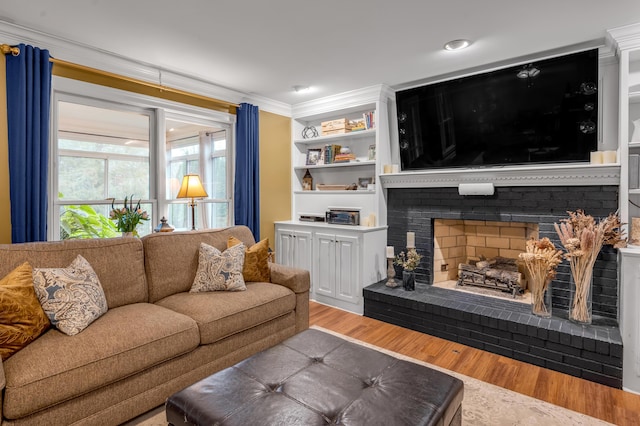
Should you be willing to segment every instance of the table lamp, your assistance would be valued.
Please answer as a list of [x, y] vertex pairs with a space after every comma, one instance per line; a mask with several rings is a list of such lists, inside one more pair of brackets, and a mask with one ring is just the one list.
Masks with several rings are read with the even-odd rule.
[[192, 230], [195, 230], [195, 207], [196, 205], [195, 198], [203, 198], [208, 197], [208, 195], [204, 188], [198, 174], [188, 174], [183, 177], [183, 180], [177, 196], [177, 198], [190, 198], [191, 200], [189, 204], [192, 210]]

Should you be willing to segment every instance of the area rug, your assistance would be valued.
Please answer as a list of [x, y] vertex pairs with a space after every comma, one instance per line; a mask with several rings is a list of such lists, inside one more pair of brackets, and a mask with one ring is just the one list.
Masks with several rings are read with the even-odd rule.
[[[467, 426], [566, 426], [572, 425], [591, 426], [611, 425], [611, 424], [589, 416], [493, 385], [392, 351], [316, 326], [311, 326], [314, 328], [335, 335], [344, 339], [379, 351], [391, 356], [438, 370], [456, 377], [464, 382], [464, 397], [462, 405], [462, 425]], [[163, 406], [158, 408], [126, 424], [128, 426], [167, 426]]]

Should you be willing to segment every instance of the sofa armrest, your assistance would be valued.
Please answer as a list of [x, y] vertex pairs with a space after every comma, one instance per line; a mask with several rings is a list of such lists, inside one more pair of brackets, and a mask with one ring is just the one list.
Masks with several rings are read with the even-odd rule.
[[6, 381], [4, 373], [4, 368], [2, 364], [2, 360], [0, 357], [0, 422], [2, 419], [2, 408], [4, 404], [3, 397], [4, 393], [4, 389], [6, 385]]
[[307, 270], [295, 268], [274, 263], [269, 263], [271, 280], [272, 283], [282, 285], [289, 288], [295, 293], [301, 293], [308, 292], [310, 288], [310, 274]]

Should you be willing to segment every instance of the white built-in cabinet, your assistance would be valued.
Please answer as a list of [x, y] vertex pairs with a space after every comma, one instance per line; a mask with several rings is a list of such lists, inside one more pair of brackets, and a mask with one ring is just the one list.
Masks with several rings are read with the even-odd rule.
[[[639, 172], [631, 160], [634, 155], [640, 155], [640, 129], [636, 132], [635, 127], [640, 125], [640, 23], [607, 31], [613, 43], [619, 62], [619, 121], [618, 126], [620, 174], [621, 178], [619, 196], [621, 218], [623, 223], [630, 224], [633, 217], [640, 217], [640, 188], [637, 184]], [[619, 250], [619, 274], [620, 292], [619, 323], [623, 344], [623, 389], [640, 394], [640, 308], [640, 248], [629, 247]], [[628, 225], [627, 232], [631, 231]]]
[[640, 178], [638, 168], [633, 166], [632, 157], [640, 154], [640, 129], [636, 132], [635, 127], [640, 125], [640, 23], [608, 31], [613, 42], [619, 62], [619, 93], [618, 150], [621, 176], [619, 197], [620, 203], [620, 215], [623, 223], [630, 224], [632, 217], [640, 217], [640, 186], [637, 182]]
[[623, 343], [623, 390], [640, 394], [640, 309], [638, 308], [640, 299], [640, 249], [625, 248], [619, 250], [620, 254], [620, 307], [619, 322], [621, 335]]
[[308, 230], [285, 227], [277, 227], [276, 240], [276, 245], [277, 249], [276, 254], [277, 262], [286, 266], [296, 267], [302, 269], [310, 270], [312, 262], [311, 256], [312, 252], [311, 241], [312, 243], [312, 233]]
[[276, 250], [276, 262], [282, 264], [309, 270], [311, 279], [310, 299], [359, 314], [363, 314], [363, 304], [362, 289], [366, 286], [386, 278], [386, 227], [369, 227], [342, 225], [332, 225], [324, 223], [306, 223], [290, 221], [275, 222]]
[[[290, 221], [276, 222], [276, 262], [309, 270], [311, 274], [311, 299], [357, 313], [363, 313], [362, 288], [386, 277], [386, 193], [379, 180], [384, 165], [390, 163], [389, 113], [394, 109], [394, 92], [384, 85], [379, 85], [297, 104], [292, 107], [291, 179], [292, 183], [292, 208]], [[301, 215], [312, 215], [323, 217], [330, 207], [359, 210], [361, 218], [375, 217], [374, 223], [369, 226], [339, 225], [299, 221]], [[310, 149], [322, 149], [327, 145], [338, 145], [349, 148], [356, 158], [351, 162], [307, 165], [307, 154]], [[321, 122], [341, 119], [358, 120], [371, 113], [374, 117], [374, 125], [367, 129], [338, 134], [322, 135]], [[351, 185], [368, 179], [374, 185], [358, 190], [317, 190], [317, 185]], [[313, 190], [303, 190], [303, 177], [308, 169], [313, 179]]]

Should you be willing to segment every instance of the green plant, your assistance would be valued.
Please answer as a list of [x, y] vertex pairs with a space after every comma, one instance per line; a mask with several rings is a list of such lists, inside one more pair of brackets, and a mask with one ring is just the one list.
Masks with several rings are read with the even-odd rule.
[[133, 194], [130, 198], [125, 196], [123, 208], [115, 208], [114, 203], [115, 199], [112, 199], [112, 209], [110, 212], [110, 219], [114, 221], [117, 229], [121, 232], [131, 232], [137, 236], [138, 234], [136, 228], [141, 221], [150, 220], [147, 212], [141, 209], [140, 199], [134, 207], [133, 200]]
[[105, 216], [95, 211], [91, 206], [85, 205], [68, 205], [60, 216], [61, 239], [77, 239], [100, 238], [109, 238], [119, 236], [115, 224]]

